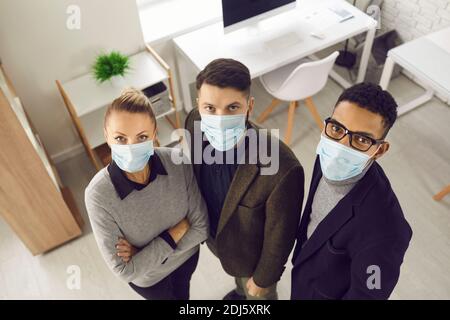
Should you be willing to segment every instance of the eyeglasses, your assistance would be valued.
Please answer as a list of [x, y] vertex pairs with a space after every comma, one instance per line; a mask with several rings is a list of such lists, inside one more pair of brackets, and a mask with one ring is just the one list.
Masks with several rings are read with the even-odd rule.
[[385, 143], [383, 139], [374, 139], [363, 134], [350, 131], [341, 124], [331, 118], [327, 118], [325, 121], [325, 132], [326, 136], [336, 141], [340, 141], [347, 135], [349, 135], [350, 146], [355, 149], [364, 152], [368, 151], [373, 145], [381, 144]]

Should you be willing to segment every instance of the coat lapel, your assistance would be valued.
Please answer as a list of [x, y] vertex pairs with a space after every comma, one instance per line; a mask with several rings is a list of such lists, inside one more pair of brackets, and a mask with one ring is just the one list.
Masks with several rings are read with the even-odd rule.
[[301, 251], [300, 256], [299, 264], [306, 260], [308, 258], [324, 244], [334, 234], [349, 220], [353, 217], [353, 207], [351, 199], [348, 197], [344, 197], [319, 225], [318, 224], [317, 228], [311, 236], [306, 242], [304, 246]]
[[301, 244], [305, 243], [301, 250], [297, 264], [300, 264], [306, 260], [326, 242], [354, 216], [354, 207], [358, 205], [370, 190], [375, 182], [377, 169], [376, 168], [377, 164], [375, 162], [365, 175], [346, 196], [342, 199], [338, 203], [322, 221], [308, 240], [306, 240], [307, 227], [309, 223], [313, 198], [322, 175], [320, 167], [320, 161], [317, 157], [315, 168], [314, 189], [311, 185], [311, 190], [308, 199], [308, 203], [305, 209], [300, 228], [300, 233]]
[[[236, 209], [243, 196], [244, 196], [255, 178], [259, 175], [261, 164], [258, 157], [256, 157], [255, 162], [240, 164], [235, 173], [228, 192], [222, 209], [217, 232], [217, 236], [223, 229]], [[201, 165], [194, 162], [194, 152], [195, 140], [199, 146], [203, 144], [203, 137], [200, 128], [200, 122], [201, 118], [197, 108], [188, 115], [185, 126], [189, 132], [193, 140], [187, 143], [190, 147], [191, 159], [193, 166], [194, 173], [199, 182], [200, 176]], [[252, 159], [256, 155], [249, 156], [249, 148], [245, 148], [245, 155], [246, 159]], [[255, 129], [259, 128], [250, 122], [250, 126]], [[257, 135], [257, 143], [259, 143], [259, 135]], [[193, 129], [198, 126], [197, 130]]]
[[[260, 174], [260, 168], [264, 166], [259, 160], [258, 154], [249, 154], [250, 149], [248, 146], [245, 150], [245, 156], [246, 162], [239, 165], [235, 173], [232, 181], [230, 185], [229, 190], [225, 199], [220, 218], [217, 231], [218, 236], [236, 209], [238, 205], [256, 177]], [[257, 126], [250, 122], [250, 128], [258, 130]], [[259, 150], [259, 135], [257, 135], [257, 146], [256, 150]]]
[[314, 166], [312, 178], [311, 182], [307, 201], [302, 215], [298, 233], [296, 238], [303, 244], [306, 239], [306, 233], [302, 231], [304, 230], [306, 231], [309, 222], [311, 210], [313, 199], [322, 175], [320, 168], [320, 164], [318, 158], [317, 158]]
[[233, 178], [222, 209], [217, 231], [217, 236], [221, 232], [223, 228], [227, 223], [230, 218], [235, 211], [239, 203], [246, 192], [255, 178], [259, 174], [260, 168], [255, 164], [240, 164], [237, 169]]
[[188, 131], [190, 136], [186, 137], [190, 153], [191, 163], [193, 164], [193, 168], [194, 174], [198, 182], [200, 178], [200, 174], [201, 164], [194, 162], [194, 155], [196, 151], [194, 147], [196, 144], [201, 146], [203, 142], [202, 141], [202, 136], [200, 128], [200, 122], [201, 118], [197, 108], [189, 113], [185, 123], [185, 127]]

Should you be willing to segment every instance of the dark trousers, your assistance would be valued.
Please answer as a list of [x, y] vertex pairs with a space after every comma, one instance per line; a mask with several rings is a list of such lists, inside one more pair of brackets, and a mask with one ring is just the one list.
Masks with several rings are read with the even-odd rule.
[[[235, 277], [236, 288], [235, 290], [237, 294], [241, 296], [245, 296], [247, 300], [278, 300], [277, 287], [277, 282], [271, 286], [266, 289], [268, 289], [264, 296], [255, 297], [248, 294], [248, 290], [246, 286], [249, 277]], [[207, 245], [211, 252], [217, 257], [218, 257], [216, 244], [215, 240], [210, 237], [207, 241]]]
[[190, 281], [191, 277], [197, 266], [199, 258], [199, 251], [198, 251], [179, 267], [166, 277], [154, 285], [149, 287], [144, 288], [137, 286], [133, 283], [129, 283], [132, 289], [147, 300], [189, 300]]

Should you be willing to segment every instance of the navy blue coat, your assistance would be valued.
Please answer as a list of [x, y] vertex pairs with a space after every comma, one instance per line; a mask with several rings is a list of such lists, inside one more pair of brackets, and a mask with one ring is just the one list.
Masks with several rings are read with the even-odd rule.
[[398, 201], [382, 168], [375, 162], [365, 175], [322, 221], [308, 240], [306, 235], [311, 212], [312, 201], [322, 174], [319, 158], [316, 158], [308, 199], [301, 220], [297, 235], [297, 241], [292, 260], [293, 265], [292, 276], [291, 299], [388, 299], [398, 280], [402, 262], [412, 236], [412, 231], [404, 216]]

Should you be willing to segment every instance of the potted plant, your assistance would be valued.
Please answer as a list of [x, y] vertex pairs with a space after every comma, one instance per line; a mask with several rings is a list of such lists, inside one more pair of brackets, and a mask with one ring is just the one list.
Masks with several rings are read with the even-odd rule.
[[129, 57], [126, 56], [117, 51], [113, 51], [108, 54], [101, 54], [97, 57], [93, 66], [92, 67], [92, 72], [95, 79], [98, 83], [102, 83], [109, 80], [114, 84], [121, 84], [116, 82], [123, 79], [122, 78], [130, 68], [129, 63]]

